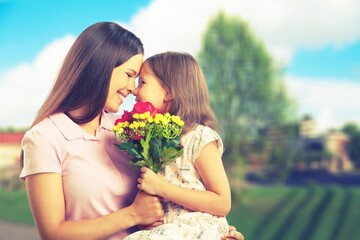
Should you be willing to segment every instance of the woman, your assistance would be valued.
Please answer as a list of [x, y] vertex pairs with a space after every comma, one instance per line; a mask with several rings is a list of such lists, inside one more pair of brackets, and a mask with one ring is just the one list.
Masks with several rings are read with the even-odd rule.
[[115, 141], [112, 127], [115, 116], [109, 113], [117, 112], [125, 97], [134, 90], [134, 80], [138, 74], [143, 60], [143, 45], [135, 35], [115, 23], [107, 22], [100, 22], [89, 27], [82, 32], [69, 51], [52, 89], [39, 111], [29, 131], [25, 134], [22, 144], [24, 166], [20, 175], [25, 182], [31, 209], [37, 228], [42, 239], [121, 239], [136, 229], [132, 228], [138, 225], [147, 225], [161, 221], [164, 214], [159, 199], [136, 189], [136, 181], [138, 174], [123, 155], [112, 145]]

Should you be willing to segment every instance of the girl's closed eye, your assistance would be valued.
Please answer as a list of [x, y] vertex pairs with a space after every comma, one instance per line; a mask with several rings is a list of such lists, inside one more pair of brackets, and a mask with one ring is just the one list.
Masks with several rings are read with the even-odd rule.
[[142, 84], [146, 84], [146, 82], [142, 77], [140, 80], [139, 78], [139, 83]]

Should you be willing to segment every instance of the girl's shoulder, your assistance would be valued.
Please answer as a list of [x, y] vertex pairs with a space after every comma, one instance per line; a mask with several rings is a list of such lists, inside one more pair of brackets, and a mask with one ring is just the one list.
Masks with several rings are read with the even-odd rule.
[[221, 138], [217, 132], [213, 129], [207, 126], [203, 125], [197, 125], [183, 136], [185, 137], [183, 138], [201, 138], [208, 137], [216, 139], [221, 139]]
[[183, 146], [186, 146], [193, 151], [195, 156], [200, 152], [203, 147], [211, 142], [215, 142], [217, 144], [218, 148], [221, 153], [223, 152], [223, 142], [220, 136], [216, 131], [209, 127], [202, 125], [198, 125], [195, 127], [183, 136], [182, 141]]

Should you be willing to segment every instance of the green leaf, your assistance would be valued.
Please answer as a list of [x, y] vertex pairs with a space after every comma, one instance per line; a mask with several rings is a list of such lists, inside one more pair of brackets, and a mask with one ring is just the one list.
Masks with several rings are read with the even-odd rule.
[[142, 145], [143, 151], [141, 152], [142, 156], [146, 159], [149, 159], [149, 141], [151, 140], [151, 136], [152, 136], [151, 132], [149, 130], [148, 134], [147, 134], [145, 139], [141, 139], [140, 141], [141, 147]]
[[130, 150], [129, 148], [128, 151], [129, 154], [137, 159], [141, 159], [143, 158], [142, 156], [137, 150], [134, 146], [131, 146]]
[[132, 156], [137, 159], [141, 159], [143, 158], [138, 149], [138, 144], [135, 144], [131, 142], [126, 142], [118, 144], [113, 144], [115, 145], [121, 150], [126, 152]]
[[147, 162], [143, 160], [132, 159], [130, 162], [131, 165], [135, 166], [140, 168], [144, 166], [147, 167], [148, 167], [147, 164]]
[[162, 166], [160, 163], [154, 163], [152, 167], [152, 170], [156, 173], [157, 173], [161, 170]]
[[163, 164], [168, 164], [174, 161], [175, 161], [176, 158], [182, 155], [183, 151], [183, 149], [180, 150], [180, 151], [172, 147], [166, 148], [168, 147], [164, 147], [161, 152], [162, 160]]
[[152, 155], [154, 162], [159, 162], [160, 164], [161, 154], [161, 150], [160, 152], [161, 145], [161, 141], [157, 139], [152, 139], [150, 142], [151, 155]]
[[161, 136], [159, 137], [155, 136], [155, 129], [148, 132], [145, 138], [141, 139], [138, 141], [133, 141], [115, 144], [118, 148], [130, 154], [133, 158], [130, 162], [130, 164], [139, 168], [144, 166], [150, 168], [157, 174], [165, 165], [170, 163], [174, 161], [177, 157], [181, 156], [183, 152], [182, 147], [180, 144], [180, 137], [176, 137], [172, 139], [167, 139]]

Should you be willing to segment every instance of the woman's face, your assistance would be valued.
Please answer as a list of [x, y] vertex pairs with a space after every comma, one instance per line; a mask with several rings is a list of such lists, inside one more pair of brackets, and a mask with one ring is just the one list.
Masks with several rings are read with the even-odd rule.
[[149, 102], [153, 104], [162, 113], [166, 111], [166, 106], [167, 92], [153, 72], [146, 60], [140, 71], [138, 85], [134, 93], [136, 97], [136, 101]]
[[112, 73], [109, 90], [104, 109], [109, 112], [113, 112], [114, 113], [118, 111], [120, 106], [129, 93], [135, 91], [135, 80], [140, 70], [141, 66], [143, 62], [143, 54], [137, 54], [132, 57], [127, 61], [121, 65], [115, 68]]

